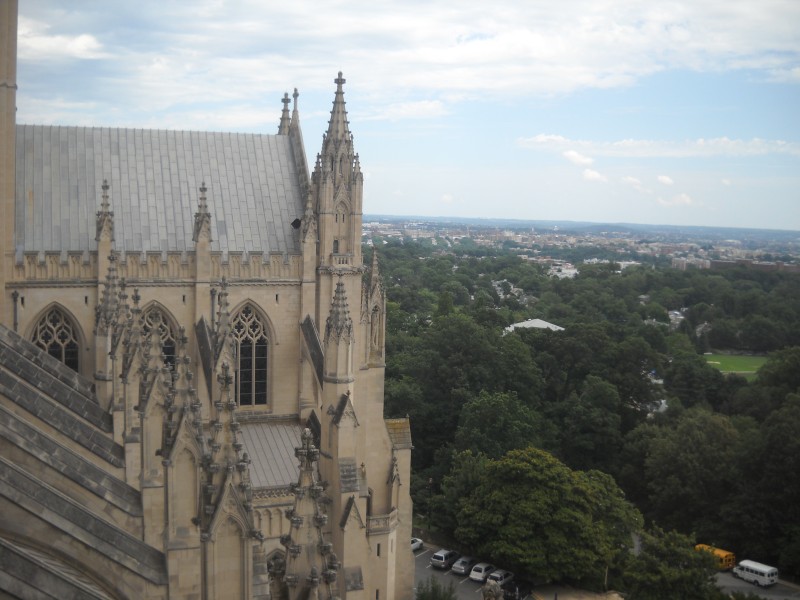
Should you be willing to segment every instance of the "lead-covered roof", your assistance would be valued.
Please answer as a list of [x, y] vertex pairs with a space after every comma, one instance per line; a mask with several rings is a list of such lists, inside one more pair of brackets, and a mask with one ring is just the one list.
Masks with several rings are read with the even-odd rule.
[[25, 125], [16, 126], [16, 201], [15, 246], [18, 252], [96, 251], [96, 212], [100, 209], [103, 179], [109, 180], [110, 208], [114, 212], [115, 246], [118, 251], [192, 251], [193, 217], [197, 211], [200, 185], [205, 181], [211, 221], [212, 251], [299, 253], [299, 241], [291, 222], [302, 216], [304, 205], [289, 136], [279, 135]]

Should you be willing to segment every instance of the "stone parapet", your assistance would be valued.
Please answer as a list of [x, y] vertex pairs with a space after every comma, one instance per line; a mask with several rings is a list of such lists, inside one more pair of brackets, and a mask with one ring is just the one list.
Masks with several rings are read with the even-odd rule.
[[398, 520], [397, 510], [393, 509], [390, 513], [382, 515], [376, 515], [368, 517], [367, 522], [367, 535], [381, 535], [389, 533], [397, 528]]
[[[96, 252], [23, 252], [15, 256], [6, 255], [5, 260], [10, 283], [15, 282], [60, 281], [96, 283], [104, 274], [98, 274], [98, 258]], [[217, 252], [210, 255], [210, 278], [217, 280], [223, 278], [230, 280], [264, 280], [268, 281], [299, 280], [302, 274], [302, 255], [296, 255], [233, 252], [225, 253]], [[161, 280], [190, 282], [196, 279], [195, 252], [120, 252], [117, 267], [117, 275], [129, 282], [144, 280]], [[352, 258], [340, 264], [351, 264]]]

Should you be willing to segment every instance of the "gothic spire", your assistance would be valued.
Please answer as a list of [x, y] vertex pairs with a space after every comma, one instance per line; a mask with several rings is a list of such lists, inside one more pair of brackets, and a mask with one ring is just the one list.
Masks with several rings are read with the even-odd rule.
[[296, 127], [299, 126], [299, 118], [298, 101], [299, 93], [297, 88], [294, 88], [293, 95], [293, 109], [291, 119], [291, 125]]
[[350, 134], [344, 97], [343, 86], [346, 81], [343, 77], [341, 70], [334, 82], [337, 86], [327, 133], [327, 140], [337, 142], [350, 140]]
[[290, 123], [290, 115], [288, 107], [291, 101], [290, 101], [288, 93], [285, 93], [282, 100], [283, 106], [279, 127], [278, 134], [281, 135], [287, 135], [289, 131]]
[[208, 242], [212, 242], [211, 233], [211, 215], [208, 208], [206, 195], [207, 189], [204, 181], [199, 189], [200, 195], [198, 207], [198, 211], [194, 216], [193, 242], [197, 242], [205, 238]]

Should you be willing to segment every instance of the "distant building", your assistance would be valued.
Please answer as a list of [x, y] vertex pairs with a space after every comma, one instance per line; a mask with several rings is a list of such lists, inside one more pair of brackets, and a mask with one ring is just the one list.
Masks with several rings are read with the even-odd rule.
[[508, 326], [504, 329], [505, 334], [511, 332], [518, 328], [525, 329], [531, 328], [538, 329], [547, 329], [553, 331], [563, 331], [564, 328], [554, 324], [545, 321], [537, 318], [515, 323]]

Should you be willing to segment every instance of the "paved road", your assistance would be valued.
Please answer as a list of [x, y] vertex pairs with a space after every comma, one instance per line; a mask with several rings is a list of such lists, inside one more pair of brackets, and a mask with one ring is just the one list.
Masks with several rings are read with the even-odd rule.
[[800, 600], [800, 586], [784, 582], [780, 582], [772, 587], [766, 588], [762, 588], [758, 587], [753, 584], [745, 582], [735, 577], [730, 572], [725, 572], [717, 575], [717, 583], [719, 587], [728, 592], [748, 592], [753, 593], [767, 600]]

